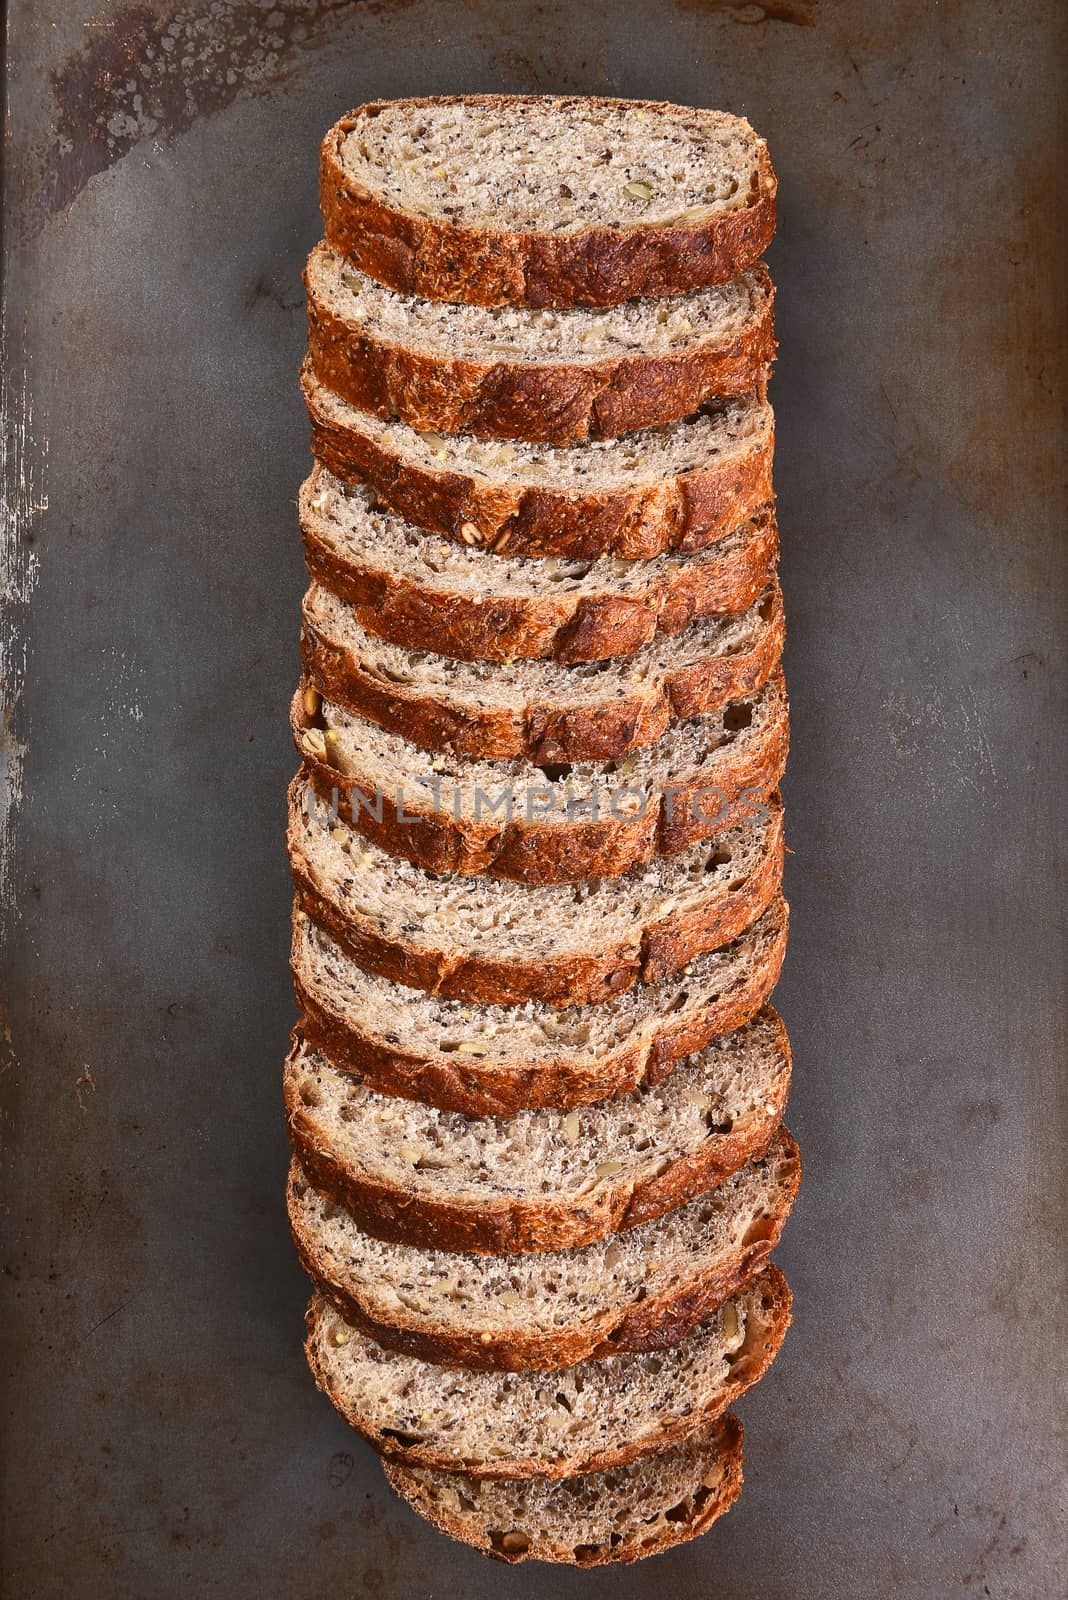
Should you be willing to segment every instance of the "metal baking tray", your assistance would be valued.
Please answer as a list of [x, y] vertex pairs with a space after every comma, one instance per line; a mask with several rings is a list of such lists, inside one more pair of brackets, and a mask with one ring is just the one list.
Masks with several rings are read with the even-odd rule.
[[[110, 4], [8, 0], [3, 266], [5, 524], [3, 910], [3, 1593], [44, 1597], [212, 1597], [646, 1596], [1045, 1600], [1064, 1592], [1063, 1351], [1064, 1106], [1058, 805], [1065, 778], [1063, 699], [1064, 10], [1055, 0], [736, 3], [731, 0], [420, 0]], [[796, 1292], [795, 1325], [774, 1371], [744, 1402], [749, 1481], [738, 1507], [705, 1538], [646, 1567], [597, 1573], [497, 1567], [437, 1536], [388, 1494], [374, 1458], [314, 1391], [300, 1353], [305, 1287], [286, 1234], [280, 1072], [293, 1010], [286, 972], [289, 888], [281, 838], [302, 571], [293, 500], [309, 459], [296, 371], [304, 340], [300, 265], [317, 236], [316, 143], [334, 117], [366, 97], [485, 89], [657, 96], [742, 111], [768, 137], [781, 178], [781, 222], [770, 260], [779, 289], [778, 480], [794, 733], [787, 794], [793, 939], [779, 998], [797, 1053], [790, 1122], [806, 1157], [806, 1183], [779, 1256]]]

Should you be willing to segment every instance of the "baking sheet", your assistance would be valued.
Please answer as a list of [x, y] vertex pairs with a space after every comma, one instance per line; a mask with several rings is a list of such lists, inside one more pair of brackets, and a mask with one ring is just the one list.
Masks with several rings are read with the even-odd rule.
[[[1045, 3], [788, 3], [354, 3], [89, 6], [8, 0], [4, 273], [5, 521], [3, 916], [3, 1593], [45, 1597], [536, 1596], [824, 1597], [1051, 1596], [1064, 1593], [1063, 1354], [1064, 1099], [1059, 805], [1065, 771], [1063, 712], [1064, 7]], [[302, 572], [293, 501], [309, 457], [295, 374], [304, 338], [300, 264], [317, 234], [317, 139], [340, 112], [368, 97], [488, 89], [658, 96], [744, 112], [769, 139], [781, 179], [781, 229], [769, 259], [779, 287], [781, 356], [773, 390], [795, 744], [787, 784], [793, 941], [779, 997], [798, 1059], [789, 1121], [807, 1158], [803, 1195], [779, 1255], [796, 1293], [796, 1323], [776, 1368], [742, 1405], [749, 1459], [744, 1498], [710, 1536], [647, 1567], [595, 1574], [500, 1568], [440, 1539], [387, 1494], [374, 1458], [312, 1389], [299, 1349], [305, 1288], [286, 1235], [280, 1069], [293, 1012], [286, 976], [288, 883], [281, 838]]]

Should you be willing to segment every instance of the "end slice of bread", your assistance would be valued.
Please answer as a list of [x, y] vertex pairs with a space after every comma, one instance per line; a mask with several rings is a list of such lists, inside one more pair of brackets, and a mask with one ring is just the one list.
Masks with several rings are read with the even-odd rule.
[[766, 384], [774, 354], [773, 287], [762, 264], [748, 270], [732, 283], [704, 288], [673, 300], [631, 301], [601, 313], [578, 309], [556, 311], [459, 305], [394, 293], [359, 271], [323, 243], [312, 252], [306, 267], [310, 362], [319, 381], [349, 403], [387, 420], [398, 419], [418, 430], [565, 444], [665, 424], [696, 412], [708, 399], [745, 393]]
[[343, 1417], [383, 1455], [406, 1465], [487, 1478], [564, 1478], [618, 1467], [692, 1437], [718, 1418], [766, 1372], [780, 1348], [790, 1322], [791, 1294], [780, 1271], [770, 1264], [679, 1345], [664, 1351], [622, 1354], [552, 1372], [504, 1373], [445, 1368], [387, 1350], [348, 1325], [328, 1300], [315, 1295], [308, 1310], [306, 1353], [317, 1382]]
[[779, 544], [774, 512], [770, 505], [702, 551], [640, 560], [511, 557], [423, 530], [380, 505], [370, 488], [344, 483], [319, 464], [300, 489], [299, 508], [307, 562], [314, 581], [354, 607], [362, 628], [406, 648], [430, 650], [468, 661], [554, 658], [563, 665], [632, 655], [655, 638], [674, 638], [700, 617], [745, 612], [772, 583]]
[[773, 415], [765, 397], [757, 390], [735, 399], [710, 401], [699, 413], [664, 427], [563, 446], [526, 442], [504, 444], [467, 435], [422, 434], [399, 420], [386, 421], [351, 405], [323, 386], [307, 362], [301, 375], [314, 456], [340, 479], [366, 483], [387, 507], [421, 527], [509, 556], [652, 557], [667, 551], [697, 551], [727, 535], [772, 499]]
[[321, 144], [320, 197], [327, 239], [338, 252], [399, 293], [485, 305], [615, 305], [637, 296], [672, 295], [732, 279], [761, 255], [774, 234], [776, 179], [765, 144], [743, 118], [661, 102], [588, 97], [475, 95], [371, 102], [335, 123]]
[[659, 858], [622, 876], [535, 888], [489, 878], [432, 874], [390, 855], [342, 823], [318, 799], [306, 773], [300, 773], [291, 787], [287, 843], [300, 912], [325, 929], [363, 969], [439, 996], [483, 1003], [522, 1004], [531, 999], [559, 1008], [604, 1002], [638, 982], [655, 983], [706, 951], [722, 947], [740, 935], [764, 912], [782, 884], [783, 818], [781, 799], [770, 796], [763, 816], [666, 859]]
[[717, 1038], [656, 1085], [645, 1085], [628, 1095], [572, 1109], [540, 1108], [503, 1117], [470, 1118], [402, 1098], [381, 1095], [296, 1039], [283, 1073], [286, 1116], [293, 1150], [316, 1189], [348, 1210], [364, 1231], [380, 1239], [436, 1250], [518, 1254], [574, 1247], [637, 1226], [711, 1190], [748, 1160], [763, 1155], [780, 1124], [789, 1091], [791, 1062], [788, 1038], [780, 1018], [768, 1007], [736, 1032]]
[[780, 1129], [763, 1157], [752, 1160], [710, 1193], [630, 1231], [576, 1248], [519, 1256], [457, 1254], [383, 1242], [362, 1231], [346, 1211], [317, 1192], [294, 1160], [287, 1196], [292, 1233], [304, 1269], [350, 1324], [387, 1347], [439, 1364], [489, 1370], [551, 1369], [627, 1351], [666, 1349], [678, 1343], [753, 1276], [776, 1245], [794, 1203], [801, 1175], [799, 1151], [787, 1132]]
[[617, 760], [662, 738], [672, 721], [703, 716], [758, 693], [781, 658], [786, 633], [781, 594], [776, 583], [741, 615], [700, 619], [675, 640], [656, 640], [625, 660], [563, 666], [550, 662], [468, 662], [387, 642], [363, 627], [355, 609], [316, 584], [304, 596], [301, 653], [306, 678], [325, 700], [421, 747], [489, 760], [526, 759], [537, 766]]

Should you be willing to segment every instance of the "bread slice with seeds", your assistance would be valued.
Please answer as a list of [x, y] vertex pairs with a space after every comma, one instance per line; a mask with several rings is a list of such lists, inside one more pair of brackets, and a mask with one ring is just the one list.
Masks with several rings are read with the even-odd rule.
[[773, 288], [763, 265], [746, 270], [734, 283], [704, 288], [673, 300], [638, 300], [601, 312], [459, 305], [396, 294], [355, 269], [323, 243], [310, 254], [306, 269], [310, 364], [320, 382], [349, 403], [387, 420], [397, 418], [418, 430], [565, 444], [590, 437], [607, 437], [673, 421], [697, 411], [708, 399], [744, 393], [766, 384], [774, 354]]
[[467, 661], [553, 658], [566, 664], [632, 655], [655, 638], [676, 637], [700, 617], [745, 612], [772, 583], [778, 551], [777, 527], [771, 505], [709, 547], [687, 556], [666, 555], [644, 561], [509, 557], [425, 531], [380, 506], [372, 492], [361, 484], [346, 485], [319, 464], [300, 490], [299, 505], [306, 559], [314, 581], [354, 607], [360, 625], [370, 633], [412, 649], [426, 649]]
[[781, 594], [774, 584], [742, 615], [700, 619], [675, 640], [656, 640], [626, 660], [560, 666], [551, 662], [462, 662], [441, 654], [411, 650], [381, 639], [362, 626], [354, 609], [325, 589], [312, 585], [303, 604], [302, 659], [306, 678], [328, 701], [426, 749], [454, 752], [487, 760], [524, 758], [537, 765], [616, 760], [661, 738], [672, 721], [704, 715], [759, 692], [780, 660], [785, 636]]
[[320, 1291], [334, 1302], [346, 1321], [384, 1346], [440, 1364], [487, 1370], [548, 1370], [627, 1351], [666, 1349], [682, 1341], [757, 1271], [776, 1245], [794, 1202], [800, 1180], [800, 1155], [790, 1135], [780, 1129], [764, 1157], [748, 1163], [709, 1194], [625, 1233], [573, 1249], [514, 1256], [457, 1254], [386, 1243], [360, 1230], [345, 1210], [319, 1194], [294, 1160], [287, 1195], [290, 1224], [302, 1265]]
[[453, 1539], [475, 1546], [482, 1554], [509, 1564], [532, 1560], [583, 1567], [632, 1563], [686, 1542], [704, 1532], [733, 1505], [742, 1488], [742, 1425], [730, 1413], [662, 1452], [604, 1472], [581, 1475], [561, 1481], [476, 1479], [387, 1461], [383, 1467], [391, 1487], [420, 1515]]
[[703, 1430], [764, 1375], [780, 1348], [790, 1321], [790, 1292], [779, 1269], [770, 1264], [683, 1343], [663, 1352], [618, 1354], [551, 1373], [504, 1373], [445, 1368], [385, 1349], [347, 1325], [327, 1300], [314, 1296], [308, 1311], [306, 1353], [316, 1381], [344, 1418], [383, 1455], [406, 1464], [485, 1478], [562, 1478], [614, 1468], [665, 1449]]
[[464, 542], [515, 556], [646, 557], [700, 549], [727, 535], [772, 499], [773, 416], [769, 405], [758, 390], [735, 399], [713, 400], [695, 415], [663, 427], [565, 446], [526, 442], [506, 444], [465, 435], [422, 434], [400, 421], [386, 421], [350, 405], [320, 383], [306, 362], [301, 381], [311, 424], [311, 452], [338, 478], [366, 483], [387, 507], [420, 526]]
[[485, 305], [615, 305], [634, 297], [673, 295], [734, 278], [762, 254], [774, 233], [776, 180], [765, 144], [743, 118], [661, 102], [587, 97], [474, 95], [382, 101], [365, 104], [341, 119], [326, 135], [321, 147], [320, 200], [328, 242], [365, 272], [400, 293]]
[[783, 825], [781, 800], [772, 796], [764, 816], [666, 860], [659, 859], [620, 877], [562, 886], [519, 886], [501, 880], [432, 874], [388, 854], [337, 822], [318, 801], [306, 775], [299, 773], [290, 790], [289, 853], [300, 912], [328, 932], [363, 969], [443, 997], [506, 1005], [537, 1001], [556, 1007], [603, 1003], [640, 980], [650, 984], [680, 969], [702, 952], [722, 947], [740, 935], [764, 912], [782, 883]]
[[760, 691], [719, 709], [669, 726], [656, 742], [615, 761], [533, 765], [525, 760], [495, 761], [431, 753], [303, 689], [293, 700], [294, 739], [322, 797], [337, 796], [341, 817], [379, 846], [435, 873], [483, 875], [534, 885], [573, 883], [592, 876], [616, 876], [657, 856], [671, 856], [759, 815], [785, 769], [789, 735], [788, 705], [781, 670]]
[[752, 927], [724, 947], [697, 956], [680, 972], [652, 984], [637, 984], [597, 1006], [575, 1005], [561, 1011], [534, 1000], [519, 1006], [472, 1005], [431, 995], [362, 970], [328, 934], [301, 915], [294, 919], [292, 966], [305, 1041], [334, 1064], [384, 1094], [397, 1095], [472, 1116], [501, 1115], [542, 1106], [572, 1107], [661, 1081], [679, 1059], [703, 1048], [714, 1037], [743, 1025], [764, 1005], [778, 980], [786, 947], [788, 920], [786, 904], [779, 895]]
[[767, 1007], [749, 1023], [680, 1063], [661, 1083], [577, 1109], [541, 1108], [502, 1118], [471, 1118], [375, 1091], [296, 1039], [283, 1076], [290, 1141], [305, 1173], [320, 1192], [348, 1209], [364, 1231], [380, 1239], [435, 1250], [517, 1254], [569, 1248], [638, 1226], [707, 1191], [767, 1148], [782, 1118], [790, 1082], [790, 1047], [782, 1021]]

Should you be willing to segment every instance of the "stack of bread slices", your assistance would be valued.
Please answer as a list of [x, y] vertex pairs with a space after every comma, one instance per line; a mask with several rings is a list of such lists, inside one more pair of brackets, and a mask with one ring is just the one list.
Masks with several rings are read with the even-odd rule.
[[785, 952], [781, 778], [789, 742], [767, 381], [775, 350], [772, 283], [759, 258], [773, 234], [776, 183], [764, 142], [738, 117], [642, 101], [488, 96], [370, 103], [338, 122], [322, 145], [321, 196], [327, 234], [306, 266], [311, 347], [302, 376], [316, 462], [299, 500], [311, 585], [303, 605], [302, 682], [291, 715], [302, 766], [291, 790], [288, 844], [296, 888], [292, 961], [301, 1016], [284, 1076], [293, 1158], [288, 1197], [293, 1236], [315, 1288], [307, 1319], [307, 1359], [332, 1404], [383, 1455], [390, 1484], [425, 1518], [493, 1556], [579, 1563], [630, 1561], [693, 1537], [731, 1505], [741, 1489], [741, 1425], [727, 1410], [770, 1366], [790, 1322], [790, 1290], [769, 1257], [796, 1198], [799, 1151], [781, 1124], [791, 1075], [788, 1037], [769, 1001]]

